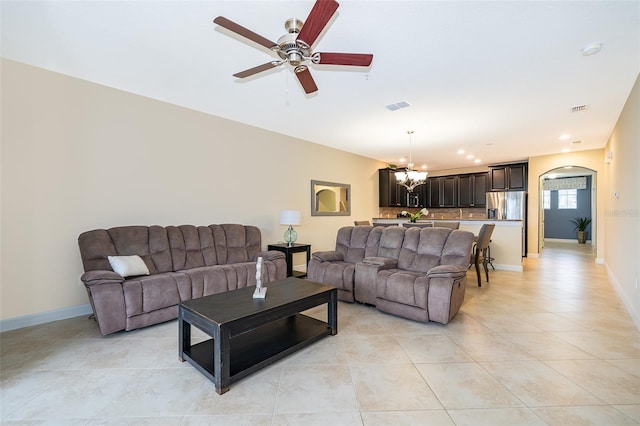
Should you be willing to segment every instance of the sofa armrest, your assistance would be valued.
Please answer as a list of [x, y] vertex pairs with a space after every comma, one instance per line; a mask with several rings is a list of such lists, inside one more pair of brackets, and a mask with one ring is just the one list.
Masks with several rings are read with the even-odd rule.
[[384, 257], [367, 257], [363, 259], [362, 263], [366, 264], [379, 266], [378, 270], [390, 269], [397, 268], [397, 259], [390, 258]]
[[93, 270], [84, 273], [81, 277], [81, 279], [86, 286], [90, 286], [108, 283], [117, 283], [122, 284], [125, 280], [125, 278], [113, 271], [105, 270]]
[[257, 261], [257, 257], [262, 257], [264, 262], [265, 261], [273, 261], [277, 259], [283, 259], [285, 258], [285, 254], [279, 251], [273, 250], [269, 251], [261, 251], [257, 253], [253, 260], [253, 261]]
[[460, 265], [451, 264], [449, 265], [440, 265], [435, 267], [431, 269], [427, 272], [427, 277], [432, 278], [449, 278], [456, 279], [466, 275], [467, 267]]
[[84, 273], [81, 278], [85, 285], [92, 308], [102, 334], [105, 335], [122, 330], [126, 329], [126, 311], [123, 287], [124, 278], [115, 272], [107, 270], [92, 270]]
[[321, 251], [313, 253], [312, 257], [317, 260], [321, 262], [343, 261], [344, 260], [344, 256], [340, 253], [336, 251]]

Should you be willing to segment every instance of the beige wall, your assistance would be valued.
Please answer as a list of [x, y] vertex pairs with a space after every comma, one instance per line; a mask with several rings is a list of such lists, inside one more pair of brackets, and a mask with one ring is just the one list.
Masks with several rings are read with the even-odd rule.
[[[336, 228], [378, 215], [377, 169], [385, 165], [376, 161], [278, 134], [3, 59], [2, 63], [1, 206], [0, 320], [87, 304], [87, 297], [79, 279], [82, 269], [77, 246], [77, 236], [85, 230], [123, 225], [240, 223], [257, 225], [262, 231], [264, 245], [282, 240], [285, 227], [278, 224], [280, 209], [299, 209], [302, 213], [302, 224], [296, 227], [299, 241], [311, 243], [313, 251], [334, 247]], [[352, 216], [310, 217], [310, 183], [311, 179], [352, 184]]]
[[[605, 262], [610, 278], [640, 329], [640, 290], [638, 289], [640, 276], [640, 118], [640, 76], [636, 82], [604, 151], [605, 153], [611, 151], [613, 156], [609, 164], [604, 165], [603, 182], [604, 215], [603, 226], [606, 238], [604, 244]], [[618, 193], [618, 198], [613, 194]]]

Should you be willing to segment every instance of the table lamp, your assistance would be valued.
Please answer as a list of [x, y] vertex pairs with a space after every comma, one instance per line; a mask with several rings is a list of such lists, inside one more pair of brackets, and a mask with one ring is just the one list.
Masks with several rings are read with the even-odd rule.
[[297, 238], [297, 232], [293, 229], [292, 225], [300, 225], [301, 215], [300, 211], [290, 210], [282, 210], [280, 213], [280, 225], [288, 225], [288, 229], [284, 232], [284, 239], [290, 248]]

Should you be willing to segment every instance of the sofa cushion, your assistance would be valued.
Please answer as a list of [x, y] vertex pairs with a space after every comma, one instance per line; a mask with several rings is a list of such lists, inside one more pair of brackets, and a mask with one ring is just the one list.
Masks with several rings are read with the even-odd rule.
[[183, 225], [179, 226], [166, 226], [169, 241], [173, 264], [173, 270], [176, 271], [193, 268], [203, 267], [207, 264], [217, 264], [213, 240], [213, 236], [209, 228], [204, 227], [204, 229], [191, 225]]
[[356, 263], [362, 261], [365, 256], [365, 252], [369, 235], [373, 227], [365, 226], [360, 226], [356, 227], [350, 226], [348, 227], [344, 227], [338, 230], [338, 234], [336, 240], [336, 251], [342, 254], [345, 262], [350, 263]]
[[224, 224], [220, 225], [211, 225], [216, 249], [218, 264], [231, 264], [252, 261], [256, 261], [257, 254], [261, 249], [261, 237], [260, 230], [254, 226], [248, 226], [236, 224]]
[[405, 234], [405, 229], [397, 226], [393, 226], [391, 227], [377, 227], [373, 230], [381, 229], [381, 234], [377, 254], [372, 254], [369, 256], [385, 257], [394, 259], [398, 259], [400, 254]]
[[130, 279], [124, 282], [122, 285], [124, 296], [127, 316], [132, 316], [150, 312], [160, 309], [179, 304], [181, 300], [178, 288], [178, 279], [175, 273], [164, 273]]
[[428, 280], [425, 274], [403, 270], [395, 269], [390, 270], [383, 270], [379, 272], [376, 281], [376, 289], [377, 297], [387, 300], [407, 305], [418, 307], [422, 309], [427, 309], [428, 305], [427, 294], [428, 296]]
[[447, 228], [423, 228], [414, 227], [406, 229], [405, 236], [398, 261], [398, 268], [405, 270], [425, 273], [441, 263], [442, 252], [448, 237], [452, 231]]
[[[190, 278], [191, 288], [191, 298], [196, 298], [209, 295], [245, 287], [255, 285], [256, 267], [256, 262], [245, 262], [231, 265], [220, 265], [189, 269], [180, 272]], [[269, 282], [274, 280], [275, 268], [271, 262], [263, 262], [263, 282], [266, 287]]]

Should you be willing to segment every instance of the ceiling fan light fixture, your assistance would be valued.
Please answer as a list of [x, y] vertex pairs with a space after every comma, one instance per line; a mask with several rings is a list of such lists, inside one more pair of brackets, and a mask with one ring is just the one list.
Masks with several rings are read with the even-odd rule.
[[304, 62], [311, 60], [314, 64], [369, 67], [373, 59], [373, 54], [323, 52], [314, 56], [311, 47], [320, 35], [335, 13], [339, 5], [335, 0], [316, 0], [316, 1], [305, 21], [295, 18], [286, 19], [284, 26], [288, 33], [280, 37], [276, 43], [222, 16], [216, 17], [212, 22], [238, 35], [269, 49], [280, 58], [281, 62], [271, 61], [261, 65], [233, 74], [236, 78], [246, 78], [280, 65], [286, 62], [291, 65], [305, 93], [310, 94], [316, 92], [318, 88], [307, 66], [300, 68]]

